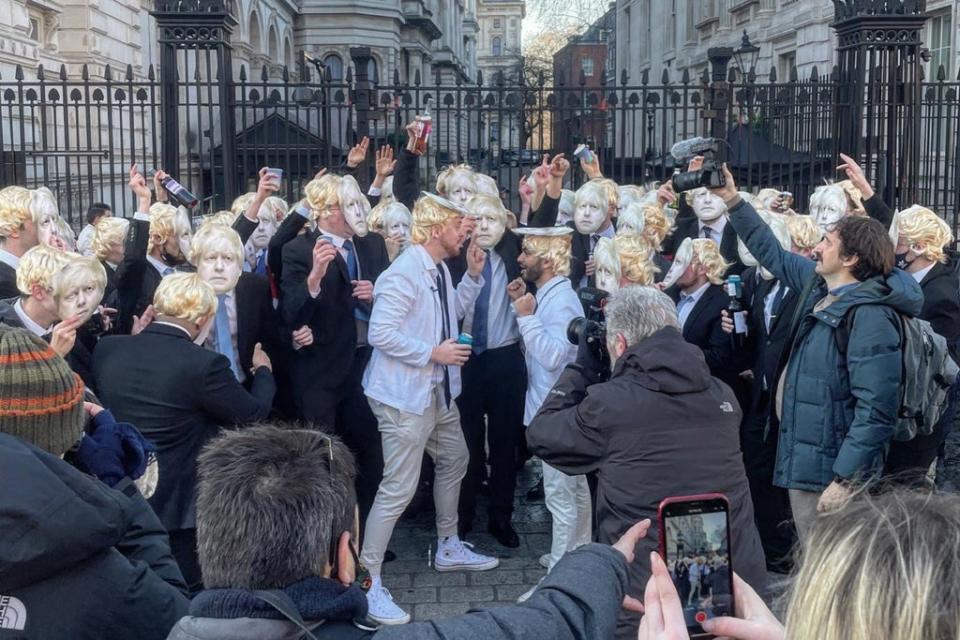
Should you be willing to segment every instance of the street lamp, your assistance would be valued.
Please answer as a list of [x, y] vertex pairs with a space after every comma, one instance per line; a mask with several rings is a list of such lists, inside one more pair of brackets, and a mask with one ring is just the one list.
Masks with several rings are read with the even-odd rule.
[[760, 47], [752, 44], [747, 34], [746, 30], [744, 30], [740, 46], [733, 52], [740, 70], [741, 74], [745, 76], [751, 70], [755, 68], [759, 55]]

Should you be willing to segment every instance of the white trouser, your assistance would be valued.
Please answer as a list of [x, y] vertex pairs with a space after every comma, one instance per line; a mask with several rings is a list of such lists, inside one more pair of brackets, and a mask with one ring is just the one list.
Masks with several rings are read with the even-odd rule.
[[552, 516], [553, 521], [552, 532], [552, 541], [549, 565], [550, 570], [565, 553], [591, 541], [591, 501], [586, 475], [569, 476], [543, 462], [542, 464], [545, 499], [546, 505]]
[[380, 576], [384, 554], [390, 541], [395, 524], [411, 501], [418, 485], [424, 451], [432, 457], [435, 466], [434, 495], [438, 537], [456, 536], [458, 525], [458, 505], [461, 482], [466, 473], [469, 456], [460, 425], [460, 416], [456, 405], [452, 400], [449, 408], [445, 406], [442, 387], [438, 385], [431, 394], [431, 404], [421, 416], [405, 412], [368, 398], [381, 435], [384, 464], [383, 477], [366, 523], [361, 560], [372, 576]]

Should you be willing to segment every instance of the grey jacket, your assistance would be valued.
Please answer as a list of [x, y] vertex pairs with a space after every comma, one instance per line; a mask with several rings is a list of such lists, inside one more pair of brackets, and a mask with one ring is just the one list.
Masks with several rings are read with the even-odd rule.
[[[627, 564], [622, 554], [608, 546], [591, 543], [564, 556], [527, 602], [513, 606], [475, 610], [460, 616], [440, 620], [419, 622], [367, 632], [343, 622], [313, 626], [312, 632], [318, 640], [365, 638], [376, 640], [518, 640], [523, 638], [580, 639], [589, 640], [612, 637], [627, 583]], [[293, 622], [248, 618], [224, 619], [187, 617], [180, 619], [166, 640], [291, 640], [305, 638], [305, 634]]]

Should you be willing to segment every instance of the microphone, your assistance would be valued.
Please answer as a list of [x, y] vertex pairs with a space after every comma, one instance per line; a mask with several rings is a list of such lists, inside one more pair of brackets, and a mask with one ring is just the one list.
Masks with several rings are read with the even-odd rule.
[[705, 149], [712, 148], [715, 144], [714, 138], [694, 137], [676, 143], [672, 146], [670, 152], [676, 161], [681, 162], [687, 162], [694, 157], [701, 154]]

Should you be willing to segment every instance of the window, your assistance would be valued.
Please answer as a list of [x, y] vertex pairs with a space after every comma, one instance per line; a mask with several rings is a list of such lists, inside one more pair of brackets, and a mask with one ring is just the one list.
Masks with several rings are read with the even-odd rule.
[[581, 68], [583, 72], [586, 77], [592, 77], [594, 74], [594, 60], [588, 57], [584, 57], [581, 61]]
[[492, 44], [491, 48], [493, 56], [502, 56], [502, 41], [500, 37], [494, 37], [492, 40]]
[[335, 54], [330, 54], [323, 58], [323, 65], [329, 70], [329, 74], [332, 81], [338, 82], [343, 80], [343, 64], [341, 58]]
[[40, 42], [42, 37], [42, 18], [39, 16], [31, 14], [29, 17], [29, 24], [28, 37], [35, 42]]
[[493, 21], [493, 28], [496, 29], [501, 29], [502, 27], [502, 22], [500, 18], [495, 18]]
[[929, 21], [928, 44], [931, 57], [927, 74], [927, 80], [932, 81], [936, 80], [939, 68], [943, 64], [947, 80], [951, 79], [952, 37], [952, 16], [948, 13], [935, 16]]
[[366, 78], [361, 78], [373, 83], [379, 83], [378, 68], [377, 61], [373, 58], [369, 58], [366, 64]]
[[778, 81], [782, 82], [789, 81], [792, 69], [796, 67], [796, 51], [783, 53], [778, 56], [778, 68], [777, 66]]

